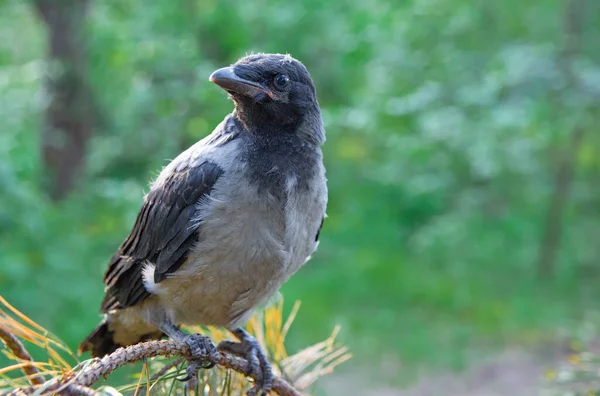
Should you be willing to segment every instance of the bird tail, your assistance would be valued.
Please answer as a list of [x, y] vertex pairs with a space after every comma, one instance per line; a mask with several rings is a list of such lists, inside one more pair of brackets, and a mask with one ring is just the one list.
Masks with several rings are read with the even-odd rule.
[[109, 329], [107, 320], [105, 318], [85, 339], [80, 345], [78, 349], [79, 355], [90, 350], [92, 357], [102, 357], [113, 352], [122, 345], [117, 344], [114, 340], [114, 333]]
[[[144, 341], [160, 339], [165, 336], [163, 332], [142, 322], [137, 323], [137, 327], [131, 325], [136, 322], [131, 322], [127, 324], [122, 323], [116, 318], [108, 314], [103, 320], [86, 338], [81, 344], [78, 349], [79, 355], [90, 350], [92, 357], [102, 357], [113, 352], [118, 348], [136, 344]], [[111, 326], [108, 325], [110, 320]]]

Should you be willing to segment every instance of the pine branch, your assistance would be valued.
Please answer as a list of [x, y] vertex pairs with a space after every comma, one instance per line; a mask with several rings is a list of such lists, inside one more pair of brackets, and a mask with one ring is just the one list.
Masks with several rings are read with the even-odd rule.
[[8, 349], [20, 360], [25, 363], [30, 362], [22, 366], [22, 370], [26, 376], [28, 376], [30, 384], [34, 386], [43, 384], [45, 382], [45, 378], [40, 373], [33, 363], [32, 357], [21, 342], [4, 326], [0, 325], [0, 337]]
[[[59, 378], [53, 379], [41, 385], [17, 389], [8, 395], [29, 395], [43, 387], [46, 392], [60, 392], [64, 394], [69, 394], [70, 386], [75, 385], [87, 388], [102, 378], [122, 366], [144, 359], [159, 356], [179, 356], [187, 359], [191, 356], [187, 344], [170, 340], [168, 341], [149, 341], [124, 348], [120, 348], [111, 354], [93, 362], [76, 373], [71, 373]], [[219, 353], [217, 358], [212, 362], [223, 368], [231, 369], [255, 380], [261, 380], [259, 376], [249, 373], [249, 364], [245, 359], [225, 353]], [[275, 377], [273, 383], [273, 391], [280, 396], [301, 396], [301, 393], [296, 390], [285, 380]]]

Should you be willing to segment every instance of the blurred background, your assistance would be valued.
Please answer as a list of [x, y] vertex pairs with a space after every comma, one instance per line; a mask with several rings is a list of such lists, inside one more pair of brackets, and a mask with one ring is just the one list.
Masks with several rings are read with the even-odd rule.
[[336, 324], [342, 325], [341, 338], [355, 356], [319, 385], [320, 394], [428, 395], [437, 393], [465, 395], [532, 395], [542, 385], [545, 371], [596, 340], [599, 318], [600, 242], [600, 2], [591, 0], [490, 0], [329, 1], [103, 0], [0, 0], [0, 295], [75, 348], [97, 322], [103, 290], [102, 277], [109, 258], [130, 230], [149, 183], [167, 161], [211, 131], [233, 107], [223, 91], [206, 80], [211, 72], [251, 52], [288, 52], [305, 63], [315, 80], [329, 138], [324, 148], [331, 198], [318, 252], [282, 289], [288, 310], [296, 299], [303, 302], [290, 337], [291, 351], [325, 338]]

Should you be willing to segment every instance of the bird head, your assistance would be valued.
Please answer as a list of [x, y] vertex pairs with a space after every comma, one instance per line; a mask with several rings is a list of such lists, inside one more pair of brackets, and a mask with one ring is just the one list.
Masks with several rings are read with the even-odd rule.
[[295, 133], [304, 138], [317, 144], [323, 143], [325, 139], [320, 110], [317, 100], [315, 88], [309, 73], [302, 63], [288, 55], [274, 54], [253, 54], [242, 58], [233, 65], [219, 69], [212, 73], [209, 80], [228, 92], [235, 104], [237, 116], [247, 129], [254, 133], [269, 134]]

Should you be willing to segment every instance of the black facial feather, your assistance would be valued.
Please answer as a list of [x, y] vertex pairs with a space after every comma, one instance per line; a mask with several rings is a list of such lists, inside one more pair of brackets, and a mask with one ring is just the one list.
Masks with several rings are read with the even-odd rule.
[[[259, 84], [268, 92], [255, 95], [251, 97], [233, 92], [229, 92], [236, 105], [236, 112], [246, 129], [251, 133], [256, 133], [264, 135], [279, 135], [289, 133], [294, 133], [318, 145], [322, 144], [325, 138], [321, 115], [316, 95], [316, 90], [309, 73], [303, 64], [287, 55], [255, 54], [242, 58], [232, 66], [236, 75], [246, 80]], [[274, 79], [282, 75], [289, 78], [289, 83], [281, 90]]]
[[306, 86], [316, 99], [316, 90], [308, 71], [303, 64], [289, 56], [277, 54], [276, 55], [268, 54], [255, 54], [244, 57], [234, 64], [234, 70], [237, 75], [248, 80], [261, 83], [266, 86], [270, 86], [277, 75], [284, 74], [288, 76], [292, 82], [296, 82]]

